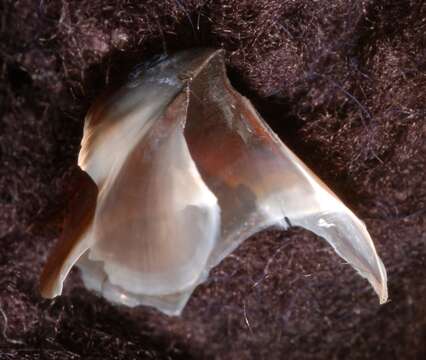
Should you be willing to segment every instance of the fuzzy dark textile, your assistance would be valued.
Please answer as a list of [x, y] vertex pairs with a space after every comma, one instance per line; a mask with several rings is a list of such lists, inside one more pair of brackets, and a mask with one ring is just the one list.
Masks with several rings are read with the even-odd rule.
[[[426, 6], [423, 1], [257, 0], [80, 1], [0, 0], [0, 359], [295, 359], [426, 359], [426, 180]], [[85, 111], [106, 85], [120, 82], [132, 67], [156, 54], [196, 46], [208, 46], [226, 49], [229, 74], [234, 85], [251, 100], [288, 145], [366, 222], [389, 274], [390, 302], [380, 307], [373, 290], [320, 239], [304, 230], [265, 231], [250, 239], [213, 271], [208, 282], [197, 289], [181, 317], [170, 318], [148, 308], [131, 309], [113, 306], [83, 288], [77, 270], [68, 279], [63, 296], [52, 301], [42, 300], [37, 291], [39, 274], [48, 252], [58, 237], [69, 197], [76, 189], [75, 170]]]

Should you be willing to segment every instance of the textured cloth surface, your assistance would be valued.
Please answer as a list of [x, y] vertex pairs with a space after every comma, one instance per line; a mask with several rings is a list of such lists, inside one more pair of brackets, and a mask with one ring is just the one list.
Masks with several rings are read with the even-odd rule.
[[[420, 0], [331, 1], [285, 0], [64, 1], [2, 0], [0, 4], [0, 283], [0, 359], [182, 359], [197, 358], [236, 359], [426, 359], [426, 222], [426, 119], [426, 5]], [[248, 240], [212, 272], [208, 281], [196, 290], [181, 317], [171, 318], [145, 307], [134, 309], [113, 306], [83, 288], [77, 271], [73, 271], [65, 286], [65, 295], [52, 301], [42, 300], [37, 291], [38, 277], [49, 250], [56, 243], [69, 197], [76, 190], [75, 169], [85, 114], [92, 100], [109, 84], [119, 83], [133, 67], [157, 54], [198, 46], [225, 48], [230, 80], [255, 106], [284, 141], [365, 221], [388, 271], [390, 302], [381, 307], [372, 289], [321, 240], [305, 230], [265, 231]]]

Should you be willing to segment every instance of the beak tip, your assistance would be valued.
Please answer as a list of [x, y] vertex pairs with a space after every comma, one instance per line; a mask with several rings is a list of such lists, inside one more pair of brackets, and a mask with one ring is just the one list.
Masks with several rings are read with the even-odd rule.
[[38, 290], [40, 294], [43, 299], [52, 299], [62, 294], [62, 288], [59, 288], [57, 284], [56, 287], [54, 283], [51, 279], [43, 279], [42, 277]]
[[382, 305], [388, 302], [388, 291], [386, 282], [383, 282], [380, 286], [380, 288], [378, 292], [377, 293], [379, 297], [379, 304]]
[[[380, 275], [376, 278], [375, 276], [374, 278], [370, 280], [371, 285], [373, 286], [374, 290], [379, 298], [379, 304], [382, 305], [388, 302], [388, 294], [387, 279], [386, 272], [380, 272]], [[381, 270], [385, 271], [383, 266]]]

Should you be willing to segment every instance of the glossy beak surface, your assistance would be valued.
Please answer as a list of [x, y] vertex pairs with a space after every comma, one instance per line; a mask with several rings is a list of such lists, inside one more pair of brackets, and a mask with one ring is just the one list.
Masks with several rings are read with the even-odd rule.
[[288, 223], [306, 228], [324, 238], [336, 252], [370, 282], [383, 304], [387, 299], [386, 272], [365, 226], [281, 141], [265, 123], [248, 100], [234, 90], [227, 78], [222, 50], [196, 49], [177, 54], [134, 76], [133, 80], [113, 94], [103, 98], [92, 107], [86, 118], [79, 165], [97, 185], [98, 193], [89, 185], [92, 201], [72, 205], [79, 218], [66, 223], [62, 241], [46, 265], [41, 286], [44, 297], [53, 297], [61, 293], [63, 280], [74, 263], [80, 268], [86, 286], [101, 293], [111, 301], [132, 306], [146, 304], [168, 314], [179, 314], [195, 288], [206, 279], [210, 270], [251, 235], [272, 225], [280, 225], [285, 229]]

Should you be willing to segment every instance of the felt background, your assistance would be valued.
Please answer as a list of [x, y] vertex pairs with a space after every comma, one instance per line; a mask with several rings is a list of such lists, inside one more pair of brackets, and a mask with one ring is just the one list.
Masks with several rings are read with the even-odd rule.
[[[425, 226], [426, 87], [426, 5], [422, 0], [322, 1], [234, 0], [112, 1], [0, 0], [0, 359], [306, 359], [426, 359], [426, 244]], [[372, 289], [321, 240], [305, 230], [265, 231], [250, 239], [213, 271], [208, 282], [197, 289], [180, 318], [170, 318], [148, 308], [129, 309], [112, 306], [83, 288], [76, 270], [67, 281], [64, 296], [52, 301], [41, 300], [37, 290], [39, 272], [49, 250], [58, 238], [68, 198], [76, 190], [75, 169], [84, 115], [93, 99], [109, 84], [120, 82], [132, 67], [156, 54], [196, 46], [208, 46], [226, 49], [228, 70], [232, 83], [251, 100], [279, 135], [366, 223], [389, 273], [390, 303], [380, 307]]]

